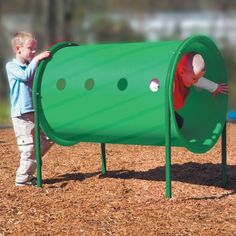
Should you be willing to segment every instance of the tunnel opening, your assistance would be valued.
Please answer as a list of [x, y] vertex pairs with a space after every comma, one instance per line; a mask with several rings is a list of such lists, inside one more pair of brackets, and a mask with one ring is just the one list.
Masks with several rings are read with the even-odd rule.
[[[171, 94], [172, 98], [170, 99], [172, 111], [171, 112], [174, 126], [184, 146], [191, 151], [198, 153], [206, 152], [211, 149], [217, 141], [221, 133], [225, 123], [225, 117], [227, 110], [227, 95], [219, 94], [215, 96], [210, 92], [202, 88], [200, 89], [192, 85], [188, 89], [188, 95], [185, 104], [179, 110], [175, 110], [173, 93], [175, 84], [174, 80], [178, 63], [183, 56], [190, 53], [193, 54], [200, 54], [205, 63], [205, 71], [204, 78], [205, 78], [217, 84], [222, 83], [227, 83], [227, 77], [223, 61], [219, 52], [215, 45], [211, 41], [205, 40], [191, 40], [191, 39], [182, 45], [179, 55], [176, 56], [175, 61], [175, 65], [173, 69], [172, 78]], [[180, 126], [182, 121], [182, 127]]]

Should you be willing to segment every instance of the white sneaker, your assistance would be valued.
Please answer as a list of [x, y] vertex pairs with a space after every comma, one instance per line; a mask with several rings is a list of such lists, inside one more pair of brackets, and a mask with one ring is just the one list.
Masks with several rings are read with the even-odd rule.
[[34, 176], [31, 180], [24, 182], [18, 183], [20, 182], [15, 182], [15, 186], [36, 186], [37, 184], [37, 180]]

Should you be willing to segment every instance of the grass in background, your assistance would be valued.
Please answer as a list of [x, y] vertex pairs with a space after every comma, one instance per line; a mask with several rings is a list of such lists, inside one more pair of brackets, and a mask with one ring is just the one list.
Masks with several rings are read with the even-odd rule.
[[0, 126], [5, 125], [11, 125], [10, 113], [10, 109], [9, 102], [6, 100], [0, 100]]

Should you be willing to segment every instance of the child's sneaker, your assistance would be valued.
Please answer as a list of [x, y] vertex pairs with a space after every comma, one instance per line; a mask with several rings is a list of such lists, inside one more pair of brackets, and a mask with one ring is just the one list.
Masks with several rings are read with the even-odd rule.
[[19, 183], [20, 182], [15, 182], [15, 186], [36, 186], [37, 184], [37, 180], [34, 176], [31, 180], [25, 182]]

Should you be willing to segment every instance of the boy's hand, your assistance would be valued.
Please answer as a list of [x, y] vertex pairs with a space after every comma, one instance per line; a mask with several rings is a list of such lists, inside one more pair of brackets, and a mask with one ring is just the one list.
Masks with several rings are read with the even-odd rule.
[[228, 85], [225, 83], [220, 83], [222, 84], [218, 84], [218, 86], [216, 90], [211, 94], [214, 96], [215, 96], [220, 93], [221, 94], [228, 94]]
[[46, 58], [50, 57], [51, 53], [50, 51], [45, 51], [41, 53], [34, 58], [38, 61], [40, 61]]

